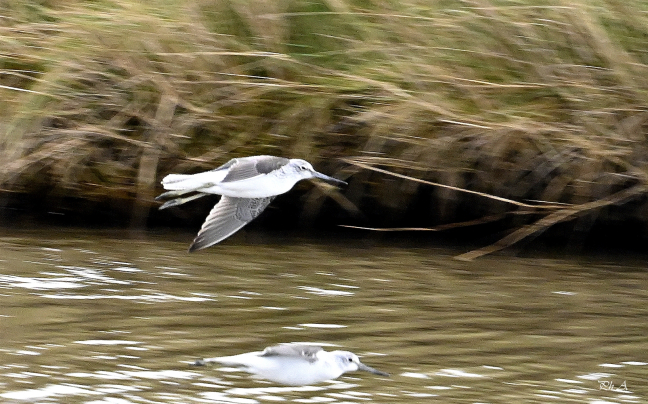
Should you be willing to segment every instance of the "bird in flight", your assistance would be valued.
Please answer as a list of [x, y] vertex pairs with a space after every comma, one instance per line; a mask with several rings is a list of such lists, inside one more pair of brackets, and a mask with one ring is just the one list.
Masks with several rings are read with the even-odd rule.
[[265, 209], [276, 196], [287, 192], [298, 182], [305, 179], [317, 178], [336, 185], [347, 185], [347, 183], [315, 171], [310, 163], [304, 160], [263, 155], [232, 159], [216, 169], [195, 174], [169, 174], [161, 182], [166, 192], [158, 196], [155, 200], [171, 198], [158, 209], [177, 206], [210, 194], [223, 195], [219, 201], [210, 212], [189, 249], [190, 252], [202, 249], [220, 242], [233, 234], [255, 218]]

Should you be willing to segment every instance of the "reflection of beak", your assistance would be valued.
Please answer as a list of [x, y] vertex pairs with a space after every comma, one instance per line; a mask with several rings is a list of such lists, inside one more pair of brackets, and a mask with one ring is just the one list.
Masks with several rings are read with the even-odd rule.
[[358, 369], [382, 376], [388, 377], [390, 376], [388, 373], [384, 372], [378, 370], [368, 366], [361, 363], [358, 363]]
[[340, 186], [343, 185], [348, 185], [347, 182], [322, 174], [316, 171], [313, 171], [314, 177], [322, 180], [332, 184]]

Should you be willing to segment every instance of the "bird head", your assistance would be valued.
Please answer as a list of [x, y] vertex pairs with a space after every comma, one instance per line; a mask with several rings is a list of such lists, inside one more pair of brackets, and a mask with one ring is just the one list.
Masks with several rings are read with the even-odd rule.
[[286, 167], [286, 171], [298, 174], [302, 179], [306, 179], [315, 178], [320, 179], [329, 183], [336, 185], [347, 185], [347, 183], [343, 181], [337, 179], [323, 174], [316, 171], [314, 169], [310, 163], [304, 160], [300, 159], [291, 159]]

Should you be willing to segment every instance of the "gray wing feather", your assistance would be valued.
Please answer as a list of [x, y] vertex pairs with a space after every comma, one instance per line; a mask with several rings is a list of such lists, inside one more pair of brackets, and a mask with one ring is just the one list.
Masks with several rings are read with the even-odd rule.
[[218, 167], [211, 170], [209, 171], [215, 171], [226, 170], [228, 169], [235, 164], [236, 164], [238, 159], [235, 158], [230, 160], [224, 164]]
[[285, 158], [278, 157], [272, 156], [260, 156], [263, 158], [259, 158], [256, 163], [257, 170], [259, 173], [266, 174], [278, 169], [285, 165], [289, 163], [289, 159]]
[[260, 198], [237, 198], [222, 196], [220, 200], [214, 207], [209, 214], [189, 249], [190, 252], [208, 247], [221, 241], [233, 234], [255, 218], [270, 204], [274, 197]]
[[310, 362], [315, 362], [317, 353], [323, 350], [322, 347], [314, 345], [298, 344], [282, 344], [270, 347], [267, 347], [260, 356], [280, 356], [299, 357], [307, 360]]
[[270, 156], [253, 156], [253, 157], [234, 159], [234, 163], [229, 168], [229, 172], [221, 182], [232, 182], [251, 178], [269, 173], [287, 164], [289, 160], [285, 158]]

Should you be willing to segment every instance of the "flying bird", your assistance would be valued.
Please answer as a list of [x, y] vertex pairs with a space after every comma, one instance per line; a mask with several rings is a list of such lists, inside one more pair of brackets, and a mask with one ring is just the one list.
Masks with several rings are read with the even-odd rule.
[[161, 182], [166, 191], [155, 199], [172, 198], [160, 206], [160, 210], [180, 205], [210, 194], [222, 195], [221, 199], [210, 212], [189, 249], [190, 252], [211, 246], [227, 238], [258, 216], [276, 196], [287, 192], [298, 182], [304, 179], [317, 178], [336, 185], [347, 185], [347, 183], [315, 171], [310, 163], [304, 160], [263, 155], [232, 159], [216, 169], [196, 174], [169, 174]]

